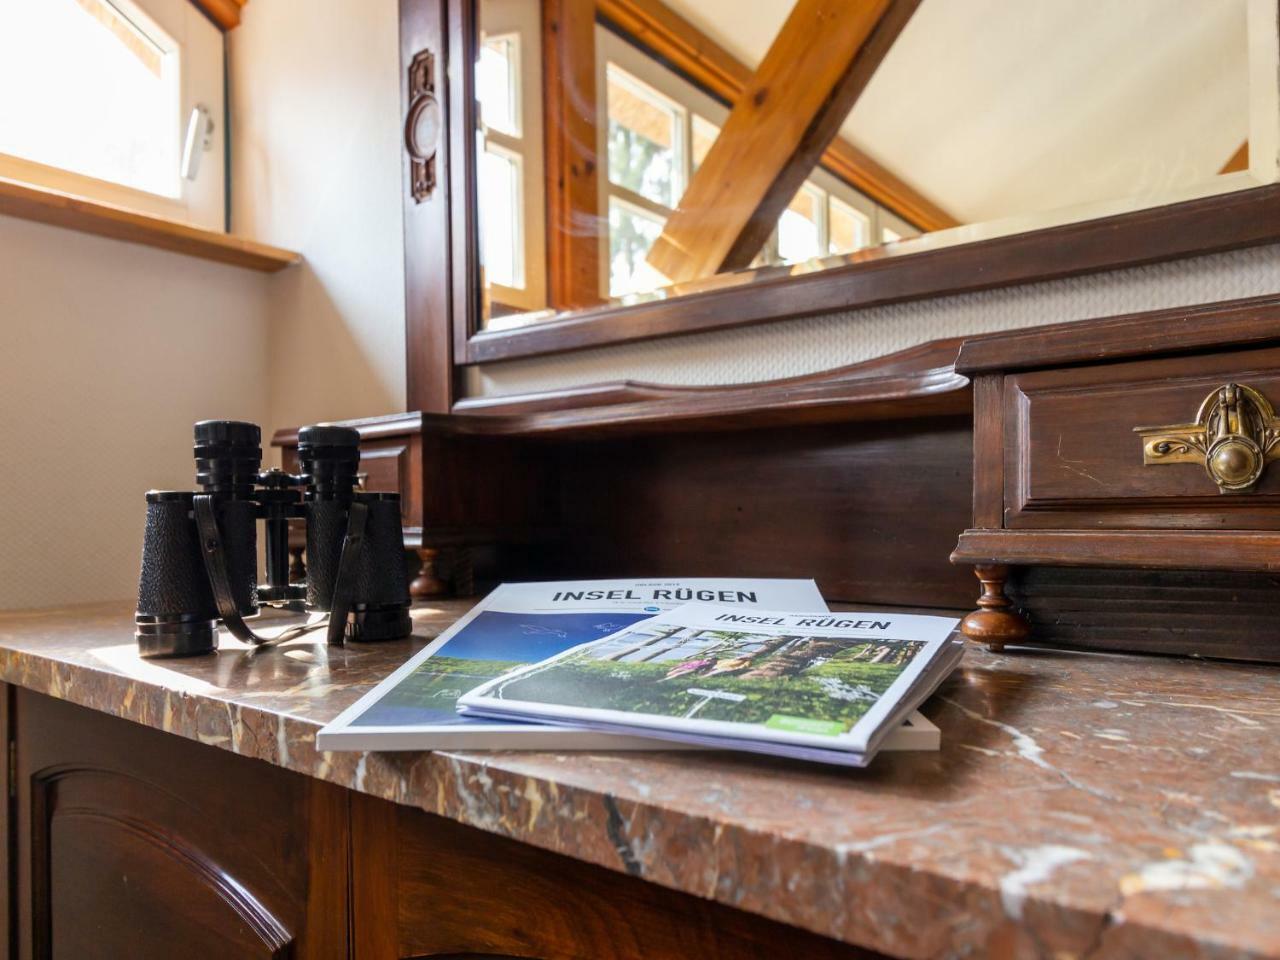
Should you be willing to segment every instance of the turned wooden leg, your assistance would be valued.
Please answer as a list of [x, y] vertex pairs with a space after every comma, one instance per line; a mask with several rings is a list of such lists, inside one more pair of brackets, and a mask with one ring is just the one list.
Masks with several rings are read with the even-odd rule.
[[448, 594], [447, 585], [436, 576], [435, 563], [438, 553], [437, 549], [429, 548], [418, 548], [414, 550], [420, 560], [421, 565], [418, 575], [411, 581], [409, 588], [411, 597], [415, 600], [440, 598]]
[[983, 643], [992, 651], [1000, 651], [1008, 643], [1018, 643], [1028, 638], [1030, 626], [1026, 618], [1016, 610], [1004, 591], [1005, 584], [1009, 571], [1006, 565], [976, 565], [975, 572], [982, 586], [982, 593], [977, 602], [979, 609], [968, 614], [961, 622], [961, 632], [968, 638]]

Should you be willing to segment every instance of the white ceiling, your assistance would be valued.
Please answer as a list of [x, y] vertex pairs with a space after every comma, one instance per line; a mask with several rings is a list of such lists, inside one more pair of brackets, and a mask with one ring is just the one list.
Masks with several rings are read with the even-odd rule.
[[[924, 0], [842, 127], [842, 134], [965, 224], [1098, 201], [1140, 196], [1151, 197], [1213, 177], [1246, 137], [1249, 122], [1245, 0]], [[667, 0], [668, 4], [748, 65], [758, 65], [794, 4], [793, 0]]]

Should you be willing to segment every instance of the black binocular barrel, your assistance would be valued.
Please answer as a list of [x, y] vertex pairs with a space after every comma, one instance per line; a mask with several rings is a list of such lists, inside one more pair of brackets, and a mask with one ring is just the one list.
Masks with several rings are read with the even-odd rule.
[[343, 542], [347, 528], [348, 511], [354, 492], [360, 455], [358, 431], [350, 428], [326, 425], [303, 427], [299, 432], [298, 454], [301, 472], [306, 477], [308, 488], [305, 509], [307, 536], [307, 605], [310, 610], [328, 612], [331, 608]]
[[205, 570], [196, 523], [192, 520], [193, 492], [149, 491], [146, 495], [146, 513], [143, 552], [135, 626], [135, 634], [142, 656], [182, 656], [209, 652], [216, 647], [216, 624], [218, 613]]
[[227, 494], [242, 498], [251, 497], [261, 464], [261, 432], [259, 426], [249, 422], [226, 420], [208, 420], [197, 422], [194, 427], [194, 453], [196, 461], [197, 483], [205, 492]]
[[394, 493], [356, 492], [352, 502], [365, 506], [367, 513], [362, 549], [353, 570], [353, 582], [350, 587], [354, 600], [344, 630], [347, 641], [375, 641], [401, 638], [410, 634], [412, 627], [409, 610], [411, 604], [405, 561], [400, 496]]
[[298, 455], [301, 472], [307, 479], [310, 498], [323, 500], [334, 499], [349, 501], [356, 485], [358, 464], [360, 459], [360, 435], [355, 429], [329, 425], [315, 425], [302, 428], [298, 436]]

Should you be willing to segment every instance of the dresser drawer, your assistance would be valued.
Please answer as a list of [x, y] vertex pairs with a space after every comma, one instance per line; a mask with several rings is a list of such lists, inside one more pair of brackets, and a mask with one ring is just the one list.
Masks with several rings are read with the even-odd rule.
[[[401, 493], [401, 513], [406, 524], [412, 524], [414, 504], [411, 499], [413, 451], [408, 440], [402, 437], [362, 440], [358, 474], [363, 481], [363, 488], [372, 492]], [[297, 473], [300, 469], [296, 446], [284, 445], [281, 450], [281, 464], [286, 472]]]
[[[1145, 361], [1011, 374], [1003, 378], [1004, 468], [1004, 525], [1006, 529], [1110, 529], [1127, 528], [1280, 530], [1280, 464], [1266, 464], [1267, 456], [1280, 454], [1271, 404], [1280, 402], [1280, 348], [1266, 348]], [[1216, 476], [1206, 468], [1206, 457], [1216, 466]]]
[[409, 446], [403, 439], [395, 438], [386, 440], [363, 441], [361, 445], [361, 456], [358, 470], [364, 477], [364, 486], [367, 491], [402, 493], [408, 488]]

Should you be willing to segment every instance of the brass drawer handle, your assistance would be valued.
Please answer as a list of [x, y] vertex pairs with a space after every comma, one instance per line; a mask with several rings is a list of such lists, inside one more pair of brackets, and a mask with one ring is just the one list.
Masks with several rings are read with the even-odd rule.
[[1255, 388], [1228, 382], [1210, 393], [1201, 404], [1194, 423], [1134, 428], [1143, 440], [1144, 465], [1175, 463], [1200, 463], [1223, 493], [1248, 493], [1259, 481], [1266, 463], [1280, 455], [1280, 424], [1271, 403]]

